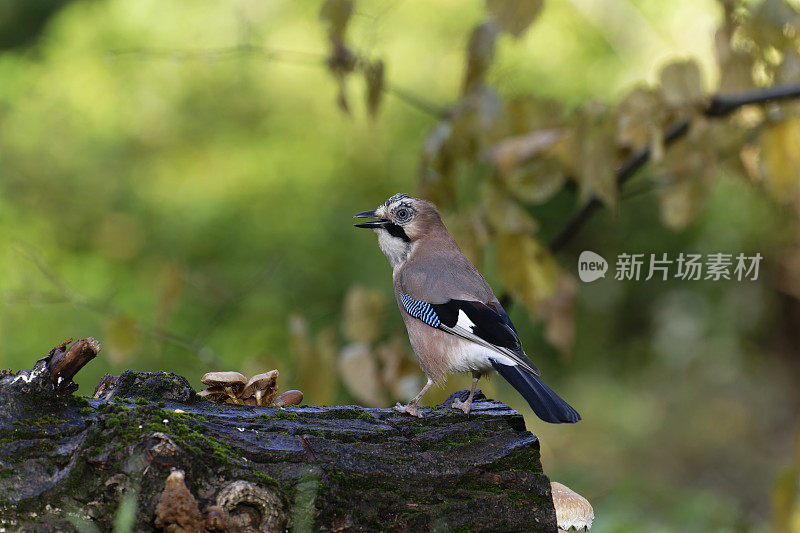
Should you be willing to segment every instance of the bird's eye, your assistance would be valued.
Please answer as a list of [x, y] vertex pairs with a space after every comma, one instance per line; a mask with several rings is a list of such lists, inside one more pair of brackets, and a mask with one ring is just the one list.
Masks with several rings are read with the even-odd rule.
[[403, 221], [408, 219], [409, 217], [409, 213], [407, 209], [403, 208], [396, 210], [395, 215], [399, 221]]

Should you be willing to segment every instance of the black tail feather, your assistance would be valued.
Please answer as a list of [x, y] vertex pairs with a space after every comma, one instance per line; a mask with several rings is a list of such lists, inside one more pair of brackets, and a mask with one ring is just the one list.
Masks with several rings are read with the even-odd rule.
[[516, 366], [505, 365], [491, 359], [492, 364], [496, 371], [514, 387], [527, 401], [537, 416], [546, 422], [555, 423], [574, 423], [582, 419], [579, 413], [562, 399], [536, 376]]

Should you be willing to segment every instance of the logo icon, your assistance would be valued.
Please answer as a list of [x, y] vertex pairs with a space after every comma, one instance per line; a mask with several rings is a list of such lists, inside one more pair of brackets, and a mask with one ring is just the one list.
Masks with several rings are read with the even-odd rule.
[[591, 251], [586, 250], [581, 253], [578, 260], [578, 275], [582, 282], [592, 282], [600, 278], [604, 278], [608, 268], [608, 262], [601, 256]]

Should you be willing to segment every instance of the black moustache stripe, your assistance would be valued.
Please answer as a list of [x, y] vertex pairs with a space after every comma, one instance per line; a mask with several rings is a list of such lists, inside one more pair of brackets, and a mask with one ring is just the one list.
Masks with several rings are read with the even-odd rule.
[[399, 238], [406, 242], [410, 242], [410, 239], [405, 232], [403, 228], [399, 225], [389, 222], [383, 225], [388, 232], [391, 236]]

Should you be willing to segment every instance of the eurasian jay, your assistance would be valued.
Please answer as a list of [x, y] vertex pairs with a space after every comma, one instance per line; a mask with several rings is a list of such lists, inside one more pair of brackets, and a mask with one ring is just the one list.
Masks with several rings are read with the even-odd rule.
[[379, 247], [388, 259], [393, 270], [393, 286], [399, 309], [407, 329], [411, 345], [428, 380], [423, 389], [406, 405], [397, 404], [394, 409], [422, 418], [417, 406], [422, 397], [433, 384], [442, 381], [449, 372], [471, 372], [473, 377], [471, 391], [466, 401], [457, 400], [451, 405], [466, 414], [470, 411], [478, 379], [494, 369], [522, 395], [540, 419], [552, 423], [577, 422], [582, 418], [575, 410], [539, 379], [539, 371], [523, 350], [519, 337], [509, 317], [480, 273], [463, 254], [444, 224], [434, 204], [402, 194], [397, 194], [372, 211], [359, 212], [353, 218], [369, 218], [377, 220], [355, 224], [356, 227], [373, 229], [378, 238]]

